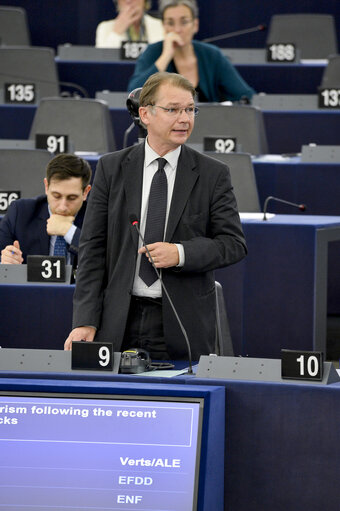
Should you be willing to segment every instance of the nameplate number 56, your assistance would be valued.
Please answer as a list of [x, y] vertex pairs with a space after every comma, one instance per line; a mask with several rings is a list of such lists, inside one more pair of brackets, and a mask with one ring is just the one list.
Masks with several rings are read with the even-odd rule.
[[323, 356], [322, 352], [299, 351], [291, 350], [281, 350], [281, 372], [282, 378], [309, 380], [321, 381], [323, 377]]
[[18, 200], [21, 196], [21, 192], [19, 191], [1, 191], [0, 194], [0, 213], [5, 213], [12, 202]]
[[65, 261], [65, 257], [51, 256], [27, 256], [27, 280], [31, 282], [65, 282], [66, 278]]

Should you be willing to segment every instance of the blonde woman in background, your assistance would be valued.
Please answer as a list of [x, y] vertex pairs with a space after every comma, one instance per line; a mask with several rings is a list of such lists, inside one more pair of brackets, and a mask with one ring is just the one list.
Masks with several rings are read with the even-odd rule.
[[147, 14], [146, 12], [151, 6], [150, 0], [113, 0], [118, 12], [118, 16], [114, 19], [101, 22], [98, 26], [96, 32], [96, 47], [103, 48], [120, 48], [123, 41], [144, 41], [148, 43], [154, 43], [163, 39], [163, 28], [162, 21]]

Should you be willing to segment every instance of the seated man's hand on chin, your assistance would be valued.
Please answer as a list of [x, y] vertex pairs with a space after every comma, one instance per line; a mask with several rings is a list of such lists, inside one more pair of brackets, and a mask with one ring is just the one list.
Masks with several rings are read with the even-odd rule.
[[72, 225], [75, 219], [75, 216], [66, 216], [58, 214], [52, 214], [47, 221], [47, 233], [50, 235], [65, 236], [68, 231]]

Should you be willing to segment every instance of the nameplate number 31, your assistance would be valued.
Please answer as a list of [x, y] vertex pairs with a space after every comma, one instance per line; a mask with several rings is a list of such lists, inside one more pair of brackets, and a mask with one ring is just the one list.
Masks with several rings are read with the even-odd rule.
[[65, 271], [66, 262], [65, 257], [51, 256], [42, 256], [34, 255], [32, 256], [27, 256], [27, 281], [32, 282], [46, 282], [44, 283], [53, 282], [65, 282], [66, 278], [66, 269]]

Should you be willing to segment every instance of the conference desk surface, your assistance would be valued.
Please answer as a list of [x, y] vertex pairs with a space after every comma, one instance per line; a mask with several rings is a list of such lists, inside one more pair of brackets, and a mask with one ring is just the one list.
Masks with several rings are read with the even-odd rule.
[[[315, 94], [321, 82], [326, 63], [312, 62], [308, 63], [291, 63], [235, 64], [236, 68], [246, 82], [258, 92], [285, 94]], [[92, 61], [69, 61], [56, 58], [59, 79], [63, 82], [72, 82], [80, 85], [86, 89], [90, 97], [95, 97], [95, 93], [102, 90], [119, 91], [127, 90], [128, 82], [134, 71], [135, 61], [96, 62]]]
[[[264, 111], [263, 113], [268, 142], [268, 152], [272, 154], [295, 154], [300, 152], [302, 145], [313, 143], [320, 145], [340, 145], [340, 130], [338, 129], [340, 117], [340, 110], [326, 110], [321, 109], [310, 111]], [[35, 104], [31, 106], [9, 105], [0, 105], [0, 138], [7, 139], [28, 139], [36, 108]], [[110, 108], [111, 120], [117, 149], [123, 148], [124, 133], [131, 124], [132, 120], [126, 108]], [[135, 127], [126, 140], [128, 146], [137, 141], [138, 131]]]
[[[242, 220], [249, 252], [244, 261], [216, 272], [216, 277], [223, 285], [235, 354], [278, 359], [282, 348], [326, 351], [327, 284], [327, 263], [328, 243], [340, 239], [340, 217], [323, 217], [284, 215], [278, 215], [268, 221]], [[73, 285], [0, 285], [0, 347], [62, 349], [65, 340], [71, 330]]]
[[[340, 489], [336, 482], [340, 467], [340, 384], [320, 386], [314, 384], [276, 383], [208, 379], [202, 379], [193, 377], [161, 378], [124, 375], [111, 376], [111, 382], [96, 382], [97, 392], [117, 386], [128, 390], [137, 385], [143, 388], [144, 383], [156, 387], [171, 385], [209, 385], [224, 387], [226, 412], [225, 443], [224, 511], [339, 511]], [[14, 373], [9, 377], [0, 379], [0, 391], [22, 391], [33, 386], [41, 392], [45, 387], [47, 391], [72, 392], [73, 386], [77, 391], [84, 382], [43, 379], [32, 374], [23, 379]], [[46, 374], [42, 378], [52, 378]]]

